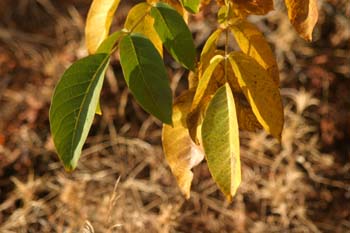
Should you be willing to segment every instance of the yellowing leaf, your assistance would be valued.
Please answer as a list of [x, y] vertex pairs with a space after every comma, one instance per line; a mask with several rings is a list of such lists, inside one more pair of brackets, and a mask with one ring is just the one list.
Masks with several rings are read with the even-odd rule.
[[176, 99], [173, 108], [173, 113], [172, 117], [173, 123], [173, 127], [165, 124], [163, 125], [162, 138], [163, 147], [166, 159], [172, 171], [183, 194], [188, 198], [190, 197], [190, 189], [193, 176], [191, 169], [202, 161], [204, 157], [204, 154], [201, 148], [194, 143], [189, 136], [186, 124], [186, 118], [191, 106], [191, 102], [195, 93], [188, 91]]
[[189, 113], [188, 117], [189, 129], [190, 135], [194, 142], [199, 143], [198, 138], [197, 131], [200, 124], [207, 105], [211, 98], [211, 95], [214, 94], [217, 88], [216, 85], [216, 80], [212, 79], [212, 76], [218, 64], [224, 60], [224, 57], [220, 55], [217, 55], [213, 57], [203, 75], [199, 80], [195, 95], [192, 103], [190, 115]]
[[140, 3], [136, 5], [129, 11], [124, 27], [129, 30], [133, 30], [133, 32], [137, 32], [142, 34], [149, 38], [154, 45], [157, 49], [160, 55], [163, 55], [163, 51], [162, 42], [158, 35], [153, 26], [154, 22], [154, 19], [149, 14], [151, 7], [149, 4], [145, 3]]
[[232, 24], [231, 30], [239, 46], [244, 53], [250, 56], [256, 60], [269, 74], [273, 79], [277, 86], [279, 83], [279, 72], [276, 60], [274, 55], [268, 43], [265, 39], [262, 33], [252, 24], [246, 20], [242, 19], [237, 21], [233, 26]]
[[193, 101], [192, 105], [191, 110], [193, 110], [197, 108], [200, 102], [206, 93], [208, 86], [209, 83], [213, 73], [216, 68], [218, 64], [224, 60], [224, 57], [220, 55], [215, 55], [210, 61], [210, 63], [206, 69], [203, 75], [204, 76], [200, 78], [199, 81], [195, 95]]
[[217, 46], [217, 42], [222, 32], [222, 29], [220, 28], [211, 34], [204, 46], [201, 53], [200, 59], [200, 63], [199, 76], [202, 76], [202, 73], [205, 71], [209, 64], [212, 57], [214, 57]]
[[200, 131], [202, 122], [204, 118], [205, 112], [210, 101], [212, 97], [211, 95], [208, 95], [204, 97], [200, 103], [199, 107], [193, 111], [192, 111], [188, 114], [187, 119], [188, 131], [192, 141], [199, 145], [201, 144], [201, 138]]
[[294, 27], [301, 37], [305, 39], [306, 40], [311, 41], [312, 39], [312, 33], [318, 19], [318, 15], [317, 0], [285, 0], [285, 3], [287, 7], [288, 11], [288, 15], [291, 22]]
[[[227, 74], [226, 73], [227, 80], [233, 93], [235, 101], [236, 107], [237, 118], [239, 126], [239, 129], [254, 132], [263, 128], [256, 118], [251, 108], [240, 87], [238, 83], [237, 77], [235, 76], [231, 65], [229, 65], [226, 70]], [[225, 84], [225, 73], [224, 64], [220, 63], [216, 69], [213, 75], [220, 86]], [[223, 54], [224, 51], [219, 51], [216, 52]]]
[[247, 15], [251, 14], [260, 15], [264, 15], [268, 13], [270, 11], [274, 9], [274, 7], [273, 0], [230, 0], [233, 4], [233, 8], [238, 10], [237, 11], [239, 12]]
[[208, 107], [202, 127], [202, 137], [203, 145], [210, 173], [219, 187], [229, 200], [234, 196], [241, 181], [240, 150], [238, 121], [237, 123], [235, 103], [230, 86], [226, 83], [225, 85], [218, 89], [215, 95], [212, 99]]
[[102, 115], [102, 110], [101, 109], [100, 102], [97, 103], [95, 114], [96, 113], [98, 115]]
[[120, 0], [94, 0], [92, 3], [87, 17], [85, 30], [86, 46], [90, 54], [94, 54], [99, 46], [108, 35], [110, 27], [112, 22], [113, 16], [118, 7]]
[[275, 85], [272, 79], [264, 69], [252, 58], [241, 52], [232, 52], [229, 57], [229, 59], [236, 77], [238, 78], [238, 82], [253, 111], [259, 122], [267, 132], [274, 136], [276, 139], [281, 140], [281, 135], [283, 127], [284, 119], [282, 101], [278, 87]]
[[[226, 72], [225, 69], [225, 63], [223, 62], [221, 62], [217, 67], [214, 72], [213, 75], [218, 86], [219, 87], [223, 85], [227, 82], [228, 82], [233, 92], [241, 92], [241, 90], [238, 84], [237, 78], [236, 78], [234, 74], [231, 66], [229, 64], [226, 68]], [[225, 51], [221, 50], [217, 50], [216, 49], [215, 54], [223, 56], [225, 56]], [[216, 90], [215, 88], [214, 93]], [[224, 73], [227, 72], [227, 74]]]

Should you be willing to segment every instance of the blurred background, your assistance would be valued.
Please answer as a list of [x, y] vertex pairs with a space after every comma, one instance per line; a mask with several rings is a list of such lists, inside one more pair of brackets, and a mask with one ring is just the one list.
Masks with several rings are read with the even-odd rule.
[[[0, 233], [25, 232], [214, 232], [350, 232], [350, 4], [348, 0], [318, 0], [320, 16], [314, 34], [314, 42], [307, 43], [298, 37], [288, 20], [282, 0], [275, 1], [275, 10], [266, 16], [249, 18], [263, 31], [275, 52], [281, 74], [281, 91], [284, 103], [286, 120], [281, 144], [264, 133], [241, 133], [241, 153], [243, 181], [232, 203], [228, 203], [212, 181], [205, 162], [196, 167], [190, 200], [185, 200], [178, 188], [169, 168], [166, 164], [161, 147], [161, 123], [145, 113], [135, 102], [126, 87], [116, 54], [107, 73], [101, 98], [103, 115], [96, 117], [77, 170], [72, 173], [66, 173], [57, 158], [49, 131], [48, 112], [53, 89], [63, 71], [73, 62], [87, 54], [84, 44], [84, 23], [91, 0], [0, 0]], [[190, 24], [199, 52], [208, 36], [217, 26], [215, 2], [190, 19]], [[177, 95], [187, 87], [186, 72], [166, 56], [165, 60], [171, 79], [172, 88]], [[123, 1], [114, 20], [113, 29], [121, 28], [129, 7], [140, 1]]]

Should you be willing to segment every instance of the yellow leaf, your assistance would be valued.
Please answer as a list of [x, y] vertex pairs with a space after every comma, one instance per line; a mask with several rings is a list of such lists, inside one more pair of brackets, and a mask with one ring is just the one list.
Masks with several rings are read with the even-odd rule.
[[102, 115], [102, 109], [101, 111], [100, 100], [97, 104], [95, 113], [98, 115]]
[[216, 55], [211, 59], [209, 64], [204, 73], [202, 77], [200, 77], [195, 95], [193, 101], [192, 105], [191, 110], [193, 110], [197, 108], [200, 102], [206, 93], [209, 86], [209, 83], [212, 77], [214, 71], [220, 62], [221, 62], [225, 59], [224, 57], [220, 55]]
[[255, 59], [269, 74], [273, 79], [277, 86], [279, 83], [279, 72], [276, 60], [274, 55], [268, 43], [265, 39], [262, 33], [252, 24], [244, 19], [236, 21], [235, 25], [232, 25], [230, 29], [243, 53], [248, 55]]
[[204, 115], [208, 105], [212, 97], [212, 95], [206, 95], [201, 101], [198, 107], [194, 110], [189, 113], [187, 117], [188, 132], [192, 141], [199, 145], [201, 145], [201, 134], [200, 136], [201, 131], [200, 130]]
[[93, 1], [89, 10], [86, 22], [85, 32], [86, 44], [88, 51], [91, 54], [95, 53], [97, 49], [104, 39], [108, 36], [110, 27], [113, 19], [114, 14], [118, 7], [120, 0], [93, 0]]
[[231, 52], [229, 58], [229, 60], [236, 77], [238, 78], [238, 82], [254, 113], [257, 119], [266, 131], [279, 140], [281, 140], [281, 134], [283, 129], [284, 119], [283, 108], [280, 93], [278, 88], [274, 83], [272, 79], [264, 69], [251, 57], [241, 52]]
[[215, 52], [217, 47], [217, 42], [222, 32], [222, 29], [220, 28], [213, 32], [207, 40], [202, 50], [201, 54], [200, 59], [199, 76], [201, 77], [203, 72], [205, 71], [209, 64], [211, 59], [215, 56]]
[[173, 113], [172, 117], [173, 121], [173, 127], [165, 124], [163, 126], [162, 139], [163, 147], [167, 161], [172, 171], [183, 194], [188, 198], [190, 197], [190, 189], [193, 176], [191, 169], [202, 161], [204, 157], [204, 154], [201, 148], [194, 143], [189, 136], [186, 124], [186, 118], [191, 106], [191, 102], [195, 93], [188, 91], [176, 99], [173, 108]]
[[273, 0], [230, 0], [233, 4], [233, 8], [242, 13], [247, 15], [251, 14], [260, 15], [264, 15], [268, 13], [270, 11], [274, 9], [274, 7]]
[[[263, 128], [256, 118], [251, 108], [240, 87], [237, 78], [234, 74], [231, 65], [229, 65], [226, 70], [227, 72], [227, 81], [229, 84], [233, 93], [236, 105], [237, 119], [238, 119], [239, 129], [254, 132]], [[225, 76], [224, 64], [220, 63], [216, 69], [213, 75], [220, 86], [224, 85], [226, 81], [224, 76]], [[224, 51], [219, 50], [215, 53], [224, 54]]]
[[[227, 66], [226, 69], [227, 74], [225, 76], [225, 64], [226, 63], [222, 62], [219, 64], [218, 65], [213, 74], [214, 77], [218, 87], [222, 86], [223, 85], [227, 82], [228, 82], [233, 92], [241, 92], [241, 90], [238, 84], [237, 78], [236, 78], [230, 65]], [[216, 50], [214, 55], [218, 55], [225, 56], [225, 51], [221, 50]], [[216, 90], [215, 88], [214, 93]]]
[[235, 103], [230, 86], [227, 82], [225, 85], [218, 89], [211, 101], [210, 101], [202, 127], [202, 137], [203, 145], [210, 173], [221, 190], [230, 201], [234, 196], [241, 181], [240, 151], [238, 122], [237, 121]]
[[287, 7], [288, 11], [288, 15], [291, 22], [294, 27], [301, 37], [305, 39], [305, 40], [312, 41], [312, 33], [318, 19], [318, 15], [317, 0], [285, 0], [285, 3]]
[[194, 98], [192, 103], [190, 115], [189, 113], [188, 117], [189, 129], [190, 135], [194, 142], [199, 143], [198, 139], [197, 130], [202, 120], [202, 117], [205, 111], [206, 106], [211, 98], [211, 95], [214, 94], [217, 88], [216, 85], [216, 80], [212, 78], [213, 74], [219, 63], [223, 61], [224, 57], [220, 55], [215, 55], [211, 60], [209, 65], [205, 71], [202, 78], [200, 77]]
[[128, 30], [133, 30], [133, 32], [137, 32], [142, 34], [149, 38], [153, 44], [154, 44], [158, 51], [161, 56], [163, 55], [163, 51], [162, 42], [158, 35], [153, 26], [154, 20], [154, 18], [150, 16], [149, 12], [150, 12], [151, 7], [149, 4], [145, 3], [140, 3], [136, 5], [129, 11], [124, 27]]

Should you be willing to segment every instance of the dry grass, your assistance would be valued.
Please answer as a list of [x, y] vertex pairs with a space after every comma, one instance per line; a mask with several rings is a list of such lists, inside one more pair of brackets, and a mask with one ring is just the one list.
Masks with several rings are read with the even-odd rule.
[[[297, 38], [286, 22], [286, 18], [278, 13], [271, 15], [267, 23], [259, 22], [259, 26], [269, 34], [269, 38], [276, 46], [282, 74], [282, 94], [284, 99], [286, 121], [281, 145], [264, 133], [241, 133], [242, 148], [243, 182], [232, 204], [227, 203], [212, 180], [204, 162], [194, 169], [193, 189], [190, 200], [185, 200], [176, 186], [175, 180], [165, 162], [160, 145], [160, 123], [143, 112], [135, 103], [126, 89], [117, 64], [109, 71], [102, 98], [103, 116], [96, 119], [77, 171], [67, 174], [57, 160], [49, 133], [47, 114], [53, 87], [64, 69], [75, 59], [85, 55], [82, 38], [83, 19], [81, 15], [86, 13], [86, 2], [65, 0], [62, 6], [57, 5], [58, 1], [46, 1], [21, 0], [22, 4], [16, 10], [17, 19], [7, 13], [0, 24], [0, 74], [4, 77], [0, 81], [0, 193], [0, 233], [43, 232], [158, 232], [162, 233], [175, 232], [350, 232], [350, 166], [349, 151], [338, 151], [336, 146], [330, 149], [324, 150], [323, 132], [320, 126], [323, 116], [321, 112], [324, 105], [333, 106], [331, 86], [322, 86], [321, 91], [309, 85], [311, 77], [304, 77], [310, 60], [331, 46], [339, 52], [331, 55], [340, 59], [335, 68], [327, 71], [340, 79], [348, 74], [343, 62], [343, 51], [349, 51], [340, 39], [330, 35], [331, 40], [339, 43], [334, 45], [307, 45]], [[25, 22], [21, 14], [45, 14], [51, 24], [37, 28], [33, 26], [29, 30], [13, 27]], [[172, 87], [183, 88], [182, 71], [172, 71]], [[328, 8], [333, 4], [326, 2], [321, 13], [322, 18], [331, 17]], [[346, 11], [337, 13], [338, 20], [350, 14]], [[204, 34], [214, 25], [202, 25]], [[200, 31], [198, 21], [192, 29]], [[343, 33], [343, 41], [349, 39], [349, 35]], [[320, 29], [327, 22], [321, 19]], [[197, 43], [201, 44], [201, 37], [198, 33]], [[276, 31], [269, 29], [277, 25]], [[350, 139], [345, 136], [345, 144]]]

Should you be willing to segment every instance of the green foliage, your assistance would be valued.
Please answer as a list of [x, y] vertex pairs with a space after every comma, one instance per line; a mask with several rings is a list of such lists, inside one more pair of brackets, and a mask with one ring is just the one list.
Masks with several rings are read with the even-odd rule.
[[181, 0], [181, 2], [186, 10], [187, 10], [192, 13], [197, 13], [199, 11], [200, 1], [201, 0]]
[[[276, 60], [268, 43], [261, 32], [245, 18], [252, 14], [261, 15], [266, 14], [273, 9], [273, 0], [216, 0], [219, 7], [218, 16], [219, 28], [210, 35], [202, 51], [199, 61], [196, 63], [196, 50], [192, 36], [187, 24], [188, 15], [184, 9], [191, 13], [196, 13], [210, 1], [204, 0], [150, 0], [137, 4], [129, 11], [123, 28], [108, 36], [111, 23], [121, 0], [93, 0], [88, 16], [85, 31], [88, 51], [91, 55], [76, 62], [64, 73], [54, 92], [50, 112], [50, 123], [53, 140], [59, 156], [67, 170], [75, 169], [96, 112], [100, 114], [99, 98], [110, 55], [119, 50], [121, 64], [125, 80], [131, 92], [141, 107], [164, 123], [162, 136], [163, 146], [169, 165], [177, 180], [181, 190], [188, 199], [193, 175], [191, 169], [203, 160], [204, 154], [211, 174], [219, 187], [229, 200], [234, 196], [241, 181], [239, 130], [255, 131], [262, 128], [280, 141], [284, 122], [282, 101], [279, 91], [279, 74]], [[302, 37], [311, 41], [312, 31], [317, 19], [317, 11], [316, 0], [285, 0], [291, 22]], [[176, 61], [189, 70], [189, 89], [173, 101], [167, 73], [163, 60], [163, 45]], [[230, 51], [228, 45], [230, 37], [234, 38], [241, 51]], [[225, 50], [219, 50], [217, 43], [222, 36], [225, 40]]]
[[187, 68], [193, 70], [195, 66], [195, 59], [196, 55], [195, 48], [192, 37], [191, 33], [181, 15], [174, 9], [168, 5], [163, 3], [157, 3], [151, 10], [151, 15], [155, 18], [154, 27], [161, 39], [163, 43], [166, 48], [174, 58], [177, 61]]
[[136, 99], [143, 108], [166, 124], [172, 124], [171, 116], [172, 114], [172, 96], [167, 73], [162, 60], [154, 45], [153, 45], [149, 39], [142, 35], [137, 33], [133, 33], [126, 36], [120, 41], [120, 60], [126, 83]]
[[88, 135], [89, 130], [92, 124], [99, 98], [104, 78], [104, 75], [109, 62], [109, 54], [97, 54], [89, 56], [78, 61], [69, 68], [63, 75], [56, 87], [53, 96], [50, 111], [50, 122], [51, 130], [56, 148], [67, 170], [71, 170], [75, 168], [79, 159], [83, 145]]

